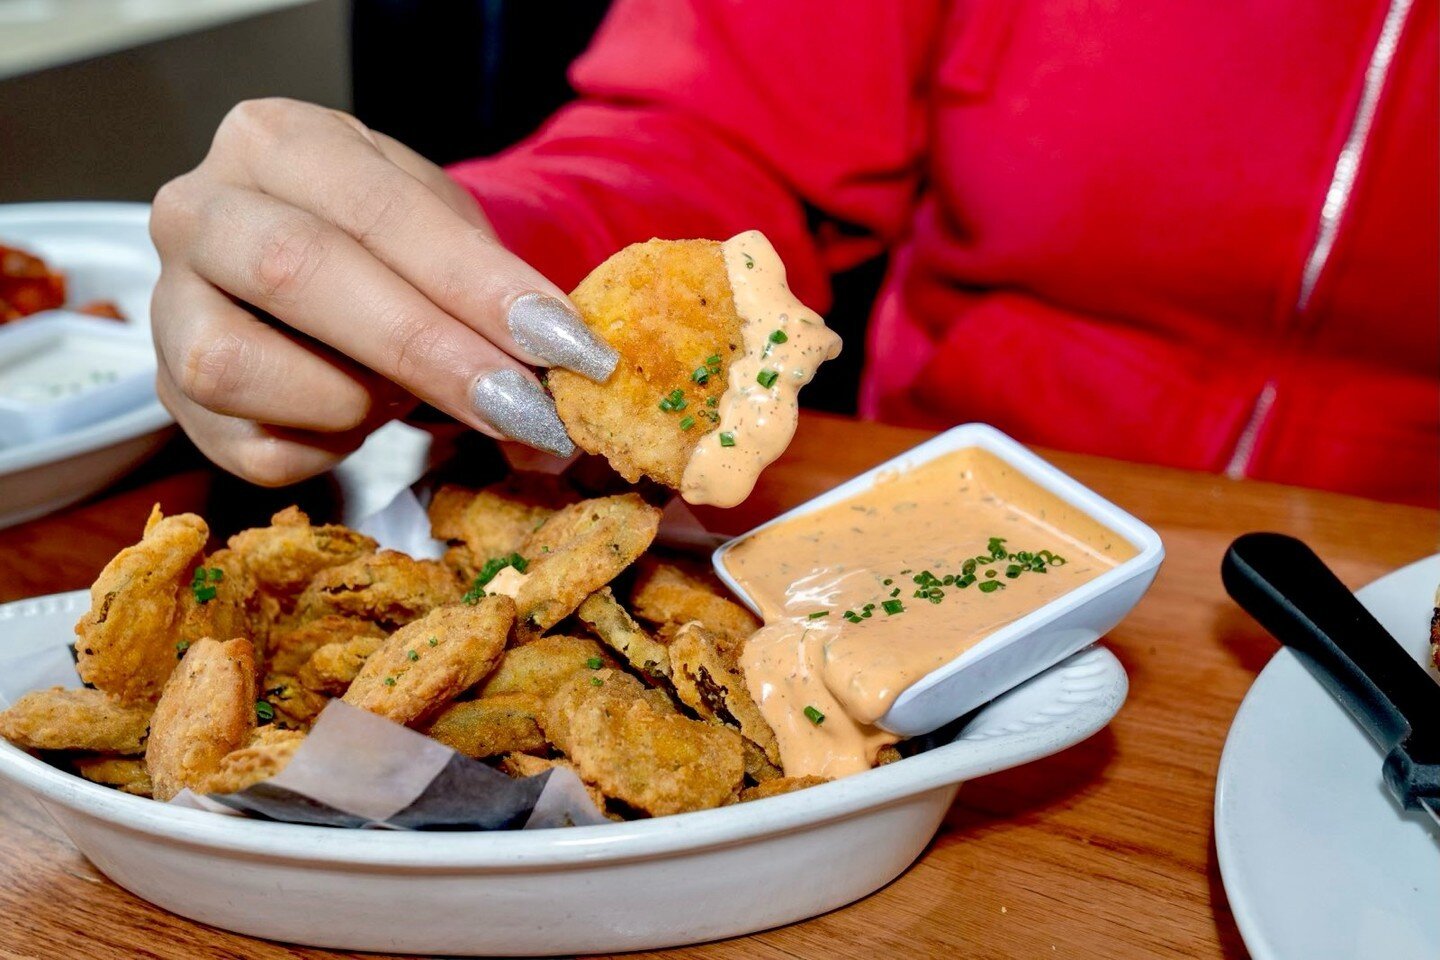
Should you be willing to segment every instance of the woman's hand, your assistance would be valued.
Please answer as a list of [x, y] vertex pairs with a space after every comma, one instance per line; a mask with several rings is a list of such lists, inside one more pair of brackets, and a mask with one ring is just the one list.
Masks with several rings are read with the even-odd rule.
[[418, 397], [477, 430], [563, 455], [574, 449], [548, 397], [526, 365], [559, 365], [602, 381], [617, 363], [614, 351], [588, 331], [560, 290], [500, 245], [476, 202], [426, 159], [342, 113], [304, 103], [275, 99], [241, 103], [222, 121], [206, 159], [194, 170], [164, 185], [155, 199], [150, 228], [163, 265], [152, 308], [161, 399], [201, 450], [223, 467], [258, 484], [281, 485], [323, 471], [348, 454], [377, 426], [408, 411]]

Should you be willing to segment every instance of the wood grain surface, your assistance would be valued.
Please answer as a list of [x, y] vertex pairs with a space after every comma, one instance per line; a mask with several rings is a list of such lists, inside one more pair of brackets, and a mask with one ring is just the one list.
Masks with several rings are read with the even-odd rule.
[[[1233, 536], [1252, 530], [1278, 530], [1304, 538], [1354, 587], [1436, 550], [1440, 514], [1310, 491], [1057, 453], [1052, 462], [1151, 524], [1165, 540], [1168, 557], [1151, 592], [1106, 641], [1131, 674], [1131, 697], [1111, 726], [1083, 744], [1048, 759], [964, 785], [933, 844], [905, 874], [875, 895], [825, 916], [751, 937], [643, 955], [668, 958], [807, 958], [841, 960], [889, 956], [1177, 958], [1244, 958], [1219, 877], [1213, 843], [1213, 789], [1223, 740], [1238, 703], [1277, 645], [1226, 599], [1217, 574], [1221, 555]], [[84, 860], [46, 814], [12, 787], [0, 784], [0, 958], [309, 958], [355, 956], [264, 942], [219, 931], [164, 913], [115, 886]], [[161, 501], [168, 512], [198, 510], [224, 535], [298, 496], [317, 515], [325, 514], [325, 483], [292, 491], [261, 491], [224, 478], [179, 440], [141, 473], [88, 504], [0, 533], [0, 601], [84, 587], [116, 550], [136, 539], [151, 502]], [[723, 519], [725, 529], [743, 528], [818, 493], [929, 436], [921, 432], [809, 415], [789, 453], [767, 473], [752, 499]]]

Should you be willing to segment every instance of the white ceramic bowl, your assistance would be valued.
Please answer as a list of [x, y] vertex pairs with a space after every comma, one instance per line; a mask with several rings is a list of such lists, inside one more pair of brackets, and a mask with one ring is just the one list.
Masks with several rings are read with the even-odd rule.
[[712, 563], [724, 583], [758, 613], [758, 609], [725, 566], [725, 555], [739, 543], [766, 528], [850, 498], [872, 487], [877, 477], [907, 471], [960, 449], [978, 448], [993, 454], [1034, 483], [1107, 527], [1136, 547], [1136, 556], [993, 633], [944, 666], [935, 669], [904, 691], [877, 724], [907, 738], [933, 731], [1089, 645], [1118, 624], [1136, 604], [1154, 580], [1164, 556], [1162, 541], [1152, 528], [1090, 490], [992, 426], [971, 423], [951, 429], [717, 548]]
[[[1098, 645], [1073, 656], [979, 710], [952, 742], [879, 769], [788, 795], [698, 813], [590, 827], [497, 833], [420, 833], [344, 830], [248, 820], [162, 804], [91, 784], [0, 741], [0, 776], [33, 797], [98, 868], [122, 887], [172, 912], [235, 932], [313, 946], [356, 950], [455, 955], [541, 955], [659, 948], [735, 936], [808, 918], [857, 900], [897, 877], [926, 848], [962, 781], [1045, 757], [1092, 735], [1107, 723], [1126, 698], [1127, 678], [1116, 657]], [[0, 649], [5, 656], [52, 650], [70, 641], [74, 621], [88, 605], [88, 594], [76, 592], [0, 605]]]

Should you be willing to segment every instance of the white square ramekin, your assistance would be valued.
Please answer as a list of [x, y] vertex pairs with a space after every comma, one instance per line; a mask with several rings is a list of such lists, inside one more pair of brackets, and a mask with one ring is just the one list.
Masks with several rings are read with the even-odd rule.
[[958, 450], [978, 448], [993, 454], [1027, 478], [1119, 535], [1136, 549], [1136, 555], [1096, 578], [1055, 599], [989, 635], [944, 666], [934, 670], [904, 691], [878, 723], [882, 728], [905, 737], [931, 732], [1096, 641], [1128, 614], [1152, 582], [1164, 557], [1163, 545], [1155, 531], [991, 426], [975, 423], [958, 426], [858, 476], [715, 549], [712, 565], [726, 585], [753, 609], [757, 606], [724, 565], [728, 552], [758, 532], [850, 498], [874, 486], [877, 477], [910, 470]]

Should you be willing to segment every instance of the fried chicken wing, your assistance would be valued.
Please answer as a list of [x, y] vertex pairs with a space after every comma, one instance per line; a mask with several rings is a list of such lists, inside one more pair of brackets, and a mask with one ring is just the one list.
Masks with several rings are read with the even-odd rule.
[[742, 641], [749, 638], [760, 626], [759, 622], [746, 608], [726, 597], [720, 584], [700, 573], [688, 571], [674, 563], [660, 562], [648, 557], [637, 563], [637, 573], [630, 599], [636, 617], [653, 624], [674, 627], [696, 620], [712, 633], [731, 641]]
[[606, 260], [579, 284], [570, 297], [589, 326], [621, 355], [612, 377], [600, 384], [565, 370], [551, 369], [547, 378], [560, 416], [572, 438], [583, 450], [605, 456], [618, 473], [633, 483], [644, 475], [677, 490], [695, 444], [719, 422], [714, 408], [725, 391], [730, 361], [743, 349], [742, 320], [737, 313], [720, 242], [706, 240], [655, 240], [631, 245]]
[[189, 513], [164, 518], [157, 505], [152, 511], [140, 543], [124, 549], [109, 562], [91, 587], [91, 608], [76, 625], [77, 670], [84, 681], [129, 703], [154, 702], [176, 664], [176, 642], [182, 590], [187, 590], [208, 536], [208, 527], [200, 517]]
[[238, 638], [222, 642], [207, 638], [192, 644], [165, 686], [152, 718], [145, 758], [157, 800], [169, 800], [184, 787], [195, 789], [217, 769], [223, 757], [247, 743], [256, 726], [256, 673], [251, 642]]
[[341, 525], [313, 526], [306, 514], [297, 507], [291, 506], [275, 514], [269, 527], [247, 529], [231, 537], [227, 545], [242, 557], [263, 589], [280, 598], [287, 606], [321, 570], [349, 562], [376, 550], [377, 544], [373, 539]]
[[389, 630], [417, 619], [435, 608], [460, 601], [463, 591], [460, 583], [449, 569], [435, 561], [417, 560], [396, 551], [382, 551], [321, 571], [304, 590], [296, 604], [296, 617], [301, 622], [332, 614], [351, 616], [371, 620]]
[[479, 760], [509, 753], [543, 753], [549, 745], [536, 720], [543, 704], [539, 697], [528, 693], [505, 693], [451, 704], [420, 728], [422, 732], [462, 754]]
[[249, 743], [225, 755], [213, 772], [202, 778], [192, 789], [199, 793], [214, 794], [234, 793], [275, 776], [287, 766], [305, 739], [305, 734], [299, 731], [265, 726], [256, 731]]
[[28, 692], [0, 714], [0, 736], [21, 748], [69, 751], [73, 750], [131, 755], [142, 753], [152, 711], [148, 703], [127, 706], [114, 697], [99, 690], [84, 688], [70, 689], [55, 687], [50, 689]]
[[462, 604], [440, 607], [397, 631], [369, 658], [343, 697], [344, 701], [405, 725], [442, 707], [490, 673], [503, 652], [515, 614], [514, 602], [504, 596], [487, 596], [473, 605]]
[[657, 533], [661, 511], [632, 493], [583, 501], [558, 511], [528, 538], [522, 553], [529, 562], [525, 579], [515, 598], [522, 629], [538, 634], [544, 632], [577, 609], [587, 596], [610, 582], [647, 549]]
[[542, 727], [551, 741], [567, 755], [585, 781], [596, 784], [606, 796], [615, 798], [635, 809], [655, 816], [716, 807], [737, 798], [743, 783], [744, 763], [740, 736], [723, 727], [656, 710], [638, 691], [639, 683], [615, 670], [571, 677], [547, 703], [542, 716]]

